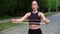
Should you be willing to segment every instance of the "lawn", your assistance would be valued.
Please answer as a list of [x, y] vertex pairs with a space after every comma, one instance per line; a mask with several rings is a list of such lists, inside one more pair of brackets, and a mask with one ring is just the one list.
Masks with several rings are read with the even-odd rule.
[[47, 13], [44, 13], [46, 17], [56, 14], [60, 13], [60, 12], [50, 12], [50, 15], [47, 11]]
[[[8, 22], [10, 23], [0, 23], [0, 31], [2, 31], [10, 28], [16, 26], [21, 25], [21, 23], [12, 23]], [[45, 13], [46, 18], [47, 17], [55, 14], [60, 13], [60, 12], [51, 12], [51, 14], [47, 13]], [[5, 18], [6, 18], [6, 17], [5, 16]], [[9, 18], [10, 18], [10, 17], [9, 16]], [[25, 21], [26, 21], [26, 20], [25, 19]]]
[[15, 26], [22, 25], [19, 23], [0, 23], [0, 31], [2, 31]]

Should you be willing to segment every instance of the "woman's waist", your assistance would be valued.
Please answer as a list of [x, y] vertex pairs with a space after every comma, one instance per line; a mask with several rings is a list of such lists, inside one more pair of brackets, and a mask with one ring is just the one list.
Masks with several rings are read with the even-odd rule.
[[29, 28], [32, 29], [36, 29], [40, 28], [40, 25], [34, 25], [36, 24], [32, 25], [29, 25]]
[[29, 25], [40, 25], [40, 22], [29, 22]]

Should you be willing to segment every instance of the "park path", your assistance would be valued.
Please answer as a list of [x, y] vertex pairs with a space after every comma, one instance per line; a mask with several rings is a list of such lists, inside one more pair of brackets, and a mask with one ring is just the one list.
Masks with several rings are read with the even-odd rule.
[[[42, 30], [43, 34], [60, 34], [60, 28], [59, 30], [60, 26], [60, 14], [57, 14], [53, 15], [49, 17], [46, 17], [51, 20], [50, 24], [49, 25], [41, 24], [41, 26], [40, 26]], [[0, 34], [28, 34], [28, 27], [29, 29], [28, 24], [23, 24], [25, 25], [15, 27], [7, 30], [1, 33]]]

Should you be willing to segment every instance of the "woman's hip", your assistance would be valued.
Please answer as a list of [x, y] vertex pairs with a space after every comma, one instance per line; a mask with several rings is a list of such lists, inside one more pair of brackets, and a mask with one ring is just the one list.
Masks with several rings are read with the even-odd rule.
[[30, 29], [28, 30], [28, 34], [42, 34], [42, 30], [39, 28], [37, 29]]

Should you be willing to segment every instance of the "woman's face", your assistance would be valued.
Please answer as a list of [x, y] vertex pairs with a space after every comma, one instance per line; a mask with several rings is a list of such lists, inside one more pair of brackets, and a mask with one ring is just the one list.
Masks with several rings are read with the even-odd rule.
[[38, 8], [37, 2], [35, 1], [33, 1], [32, 4], [32, 10], [37, 10]]

